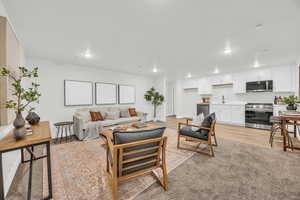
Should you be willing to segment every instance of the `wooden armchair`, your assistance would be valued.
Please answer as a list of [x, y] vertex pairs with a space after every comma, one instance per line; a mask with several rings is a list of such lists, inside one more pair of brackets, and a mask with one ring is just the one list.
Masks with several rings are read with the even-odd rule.
[[154, 169], [161, 168], [163, 176], [162, 179], [158, 177], [153, 173], [158, 179], [164, 190], [168, 189], [167, 177], [166, 164], [166, 151], [167, 137], [163, 137], [162, 135], [166, 127], [154, 129], [142, 131], [124, 132], [118, 132], [114, 133], [114, 145], [111, 139], [107, 138], [107, 171], [109, 175], [111, 181], [112, 191], [112, 196], [114, 200], [117, 200], [118, 184], [121, 182], [135, 177], [144, 174], [153, 172]]
[[[217, 146], [217, 141], [215, 131], [215, 126], [216, 122], [212, 117], [210, 127], [198, 126], [190, 124], [189, 125], [190, 118], [189, 120], [188, 118], [186, 123], [178, 123], [178, 133], [177, 148], [180, 149], [190, 150], [196, 152], [208, 155], [214, 157], [214, 153], [213, 146]], [[195, 148], [189, 147], [184, 147], [180, 146], [180, 139], [183, 138], [187, 141], [198, 142], [199, 142], [199, 144], [203, 143], [208, 145], [209, 149], [210, 152], [207, 152], [199, 150]], [[191, 127], [195, 127], [199, 129], [198, 131], [193, 131]], [[213, 142], [212, 140], [214, 140], [214, 144]], [[214, 139], [211, 138], [213, 137]]]

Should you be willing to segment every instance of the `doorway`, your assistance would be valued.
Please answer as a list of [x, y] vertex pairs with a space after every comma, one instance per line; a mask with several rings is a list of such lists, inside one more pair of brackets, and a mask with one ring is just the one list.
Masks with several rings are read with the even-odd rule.
[[175, 82], [168, 82], [167, 85], [167, 94], [166, 98], [167, 106], [167, 116], [175, 116]]

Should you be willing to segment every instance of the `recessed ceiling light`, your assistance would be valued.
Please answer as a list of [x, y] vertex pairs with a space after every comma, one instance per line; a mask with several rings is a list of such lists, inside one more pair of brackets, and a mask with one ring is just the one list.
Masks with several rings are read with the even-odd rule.
[[256, 60], [255, 61], [253, 67], [255, 68], [259, 68], [261, 66], [259, 62]]
[[87, 59], [89, 59], [93, 57], [92, 53], [91, 53], [90, 49], [86, 49], [86, 51], [81, 55]]
[[226, 47], [223, 52], [224, 52], [225, 55], [231, 55], [232, 53], [232, 49], [230, 47]]
[[190, 72], [187, 74], [187, 78], [191, 78], [192, 76]]
[[154, 66], [152, 71], [155, 73], [159, 72], [158, 71], [157, 67], [155, 66]]
[[216, 68], [213, 73], [216, 74], [220, 73], [219, 72], [219, 70], [220, 69]]

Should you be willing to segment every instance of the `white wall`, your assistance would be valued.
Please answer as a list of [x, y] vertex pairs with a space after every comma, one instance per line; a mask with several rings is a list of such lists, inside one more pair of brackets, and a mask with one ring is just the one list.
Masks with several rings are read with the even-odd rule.
[[[65, 64], [59, 64], [47, 60], [31, 58], [27, 58], [27, 66], [33, 67], [34, 66], [39, 68], [39, 75], [40, 91], [42, 95], [40, 99], [40, 102], [37, 106], [37, 112], [40, 116], [42, 120], [48, 120], [52, 123], [63, 121], [70, 121], [76, 109], [77, 110], [83, 106], [64, 106], [64, 80], [77, 80], [97, 82], [103, 82], [134, 85], [136, 88], [136, 103], [133, 105], [129, 105], [137, 108], [137, 110], [149, 113], [152, 115], [152, 110], [151, 105], [144, 100], [144, 92], [153, 86], [153, 79], [148, 77], [134, 75], [116, 72], [95, 68], [78, 66]], [[56, 135], [55, 134], [52, 126], [52, 136]]]
[[[6, 196], [13, 179], [20, 162], [20, 151], [14, 151], [6, 153], [5, 152], [2, 156], [3, 166], [4, 189], [4, 192]], [[4, 126], [0, 127], [0, 139], [2, 139], [4, 137], [12, 130], [12, 126], [11, 125], [9, 126]], [[2, 0], [0, 0], [0, 16], [8, 17], [8, 16], [3, 3]]]
[[4, 16], [7, 17], [7, 12], [6, 11], [2, 0], [0, 0], [0, 16]]

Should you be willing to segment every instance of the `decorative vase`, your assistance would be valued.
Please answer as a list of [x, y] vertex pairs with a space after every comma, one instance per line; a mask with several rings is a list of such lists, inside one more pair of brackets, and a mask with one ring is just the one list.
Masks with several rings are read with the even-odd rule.
[[40, 119], [40, 117], [34, 112], [29, 112], [29, 114], [27, 115], [25, 119], [27, 120], [30, 125], [35, 125], [39, 123]]
[[297, 110], [297, 105], [296, 104], [292, 104], [287, 106], [287, 110], [292, 110], [293, 111]]
[[17, 141], [20, 140], [25, 139], [26, 135], [26, 129], [27, 128], [24, 127], [20, 128], [16, 129], [16, 128], [13, 130], [14, 136]]
[[23, 117], [21, 112], [17, 112], [16, 115], [16, 117], [13, 123], [14, 128], [15, 126], [14, 133], [15, 139], [18, 140], [24, 139], [26, 135], [25, 122], [24, 118]]

